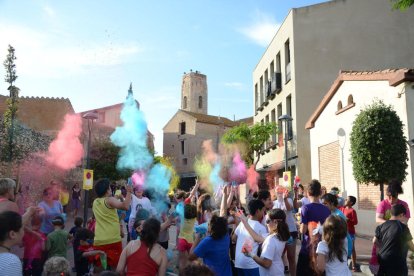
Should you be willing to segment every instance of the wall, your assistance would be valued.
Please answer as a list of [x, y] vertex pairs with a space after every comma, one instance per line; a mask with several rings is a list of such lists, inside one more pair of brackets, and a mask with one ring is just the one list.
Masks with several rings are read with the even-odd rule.
[[[339, 142], [343, 143], [344, 147], [343, 155], [344, 166], [344, 170], [340, 172], [344, 179], [344, 184], [341, 180], [342, 192], [343, 196], [353, 195], [359, 198], [355, 207], [359, 217], [359, 223], [357, 227], [357, 233], [369, 235], [373, 235], [376, 226], [375, 219], [375, 211], [371, 207], [378, 204], [379, 187], [371, 185], [367, 187], [358, 185], [353, 177], [352, 168], [349, 137], [352, 129], [352, 124], [357, 114], [366, 106], [372, 103], [373, 99], [382, 99], [385, 103], [393, 106], [405, 126], [405, 133], [406, 137], [414, 138], [413, 124], [413, 120], [407, 121], [407, 108], [409, 113], [410, 118], [414, 118], [411, 110], [414, 105], [413, 91], [410, 85], [408, 92], [404, 83], [396, 87], [390, 87], [387, 81], [346, 81], [341, 86], [331, 100], [315, 123], [315, 127], [310, 130], [312, 173], [312, 178], [320, 178], [319, 156], [318, 152], [321, 147], [332, 143]], [[413, 201], [413, 176], [411, 171], [413, 148], [408, 148], [410, 157], [407, 178], [403, 184], [404, 194], [399, 197], [409, 203], [410, 210], [414, 210]], [[342, 113], [336, 115], [338, 101], [342, 101], [345, 107], [349, 94], [352, 94], [355, 106]], [[344, 139], [338, 136], [337, 132], [341, 127], [345, 132]], [[411, 231], [413, 231], [414, 220], [412, 218], [409, 223]], [[404, 92], [398, 98], [398, 94]]]

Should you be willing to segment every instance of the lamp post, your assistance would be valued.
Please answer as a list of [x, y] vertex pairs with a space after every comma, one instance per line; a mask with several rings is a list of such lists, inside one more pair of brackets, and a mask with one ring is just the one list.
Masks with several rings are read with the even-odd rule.
[[[88, 121], [88, 139], [87, 146], [86, 165], [86, 169], [90, 169], [90, 154], [91, 134], [91, 130], [92, 124], [94, 120], [98, 119], [98, 117], [97, 113], [93, 112], [86, 112], [82, 117]], [[88, 206], [89, 194], [89, 190], [85, 189], [84, 196], [84, 227], [86, 227], [87, 218], [88, 214]]]
[[343, 128], [339, 128], [337, 131], [337, 135], [339, 144], [341, 151], [341, 161], [342, 177], [342, 181], [341, 190], [344, 191], [345, 191], [345, 185], [344, 166], [344, 149], [346, 141], [346, 133], [344, 129]]
[[285, 172], [287, 171], [288, 165], [288, 150], [287, 146], [288, 138], [288, 125], [293, 119], [292, 117], [286, 114], [282, 115], [277, 119], [285, 123], [285, 131], [284, 136], [285, 144], [284, 142], [285, 152]]

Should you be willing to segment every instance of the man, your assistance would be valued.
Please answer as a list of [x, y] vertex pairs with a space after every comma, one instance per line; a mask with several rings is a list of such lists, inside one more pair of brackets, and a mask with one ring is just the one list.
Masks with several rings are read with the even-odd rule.
[[116, 268], [122, 251], [122, 246], [121, 233], [122, 229], [117, 212], [117, 209], [128, 210], [131, 200], [131, 187], [127, 185], [127, 194], [123, 203], [112, 196], [112, 192], [110, 187], [110, 183], [108, 179], [102, 179], [97, 181], [95, 187], [95, 191], [98, 197], [94, 200], [92, 209], [96, 219], [94, 246], [95, 250], [101, 250], [105, 252], [107, 256], [107, 263], [112, 268]]
[[259, 276], [259, 265], [249, 257], [246, 257], [242, 251], [247, 247], [252, 247], [246, 250], [250, 251], [250, 249], [252, 254], [257, 255], [257, 251], [259, 246], [259, 243], [262, 242], [267, 235], [267, 229], [261, 223], [262, 218], [263, 220], [265, 210], [265, 206], [262, 200], [256, 199], [258, 200], [251, 200], [248, 205], [248, 209], [250, 214], [250, 217], [247, 222], [251, 229], [256, 234], [253, 240], [248, 230], [243, 223], [240, 223], [234, 232], [232, 237], [233, 241], [237, 240], [236, 246], [235, 267], [236, 267], [237, 275], [244, 275]]
[[316, 249], [317, 241], [315, 245], [314, 238], [315, 238], [312, 232], [312, 229], [308, 229], [308, 223], [310, 227], [311, 226], [319, 223], [321, 226], [325, 220], [331, 213], [329, 209], [321, 203], [319, 198], [321, 194], [321, 185], [318, 180], [312, 180], [308, 186], [308, 196], [311, 203], [302, 206], [301, 213], [301, 220], [300, 231], [303, 236], [301, 248], [299, 254], [297, 265], [297, 275], [317, 275], [317, 272], [312, 269], [311, 262], [315, 260], [313, 258], [316, 253]]
[[403, 276], [408, 275], [408, 270], [406, 261], [408, 250], [414, 251], [414, 245], [412, 241], [412, 237], [410, 231], [405, 223], [406, 209], [402, 204], [396, 204], [391, 209], [391, 218], [387, 221], [377, 227], [375, 233], [374, 241], [379, 246], [378, 259], [380, 266], [377, 276], [388, 275], [399, 275]]

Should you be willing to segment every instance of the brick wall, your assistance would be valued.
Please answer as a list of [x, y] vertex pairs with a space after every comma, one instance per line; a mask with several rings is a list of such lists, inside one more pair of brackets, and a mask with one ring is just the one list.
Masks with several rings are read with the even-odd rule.
[[326, 187], [328, 192], [329, 192], [332, 187], [336, 187], [341, 188], [341, 181], [340, 158], [340, 151], [339, 142], [335, 140], [335, 142], [319, 147], [319, 180], [321, 183], [321, 185]]
[[367, 185], [365, 184], [357, 184], [358, 186], [358, 209], [369, 210], [375, 210], [377, 205], [380, 201], [380, 188], [379, 186], [375, 186], [372, 184]]

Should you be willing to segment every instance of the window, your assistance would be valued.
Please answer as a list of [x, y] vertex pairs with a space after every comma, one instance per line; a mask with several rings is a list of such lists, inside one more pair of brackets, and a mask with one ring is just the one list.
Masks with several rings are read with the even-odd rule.
[[181, 122], [180, 125], [180, 133], [181, 135], [186, 134], [186, 123], [185, 122]]
[[275, 69], [274, 66], [274, 61], [272, 61], [270, 65], [270, 78], [271, 80], [274, 76], [274, 74], [275, 70], [273, 69]]
[[[265, 119], [265, 123], [268, 124], [269, 122], [269, 115], [266, 115]], [[266, 141], [265, 144], [265, 148], [269, 147], [270, 146], [270, 142], [269, 144], [270, 141]]]
[[258, 89], [258, 85], [256, 82], [255, 87], [255, 104], [256, 110], [259, 106], [259, 98]]
[[181, 142], [181, 154], [184, 155], [185, 151], [184, 152], [185, 143], [183, 139]]
[[198, 107], [200, 109], [202, 109], [203, 108], [202, 97], [203, 96], [199, 96]]
[[[274, 108], [271, 112], [271, 121], [272, 123], [276, 123], [276, 113]], [[272, 133], [272, 144], [276, 144], [276, 131]]]
[[347, 105], [350, 105], [354, 103], [353, 101], [353, 97], [351, 93], [348, 97], [348, 101]]
[[264, 102], [263, 87], [263, 75], [260, 79], [260, 105]]
[[[280, 139], [283, 132], [283, 130], [282, 121], [278, 119], [278, 124], [279, 138]], [[279, 104], [277, 107], [277, 118], [280, 118], [278, 117], [282, 116], [282, 104]]]
[[[293, 117], [292, 114], [292, 99], [290, 94], [286, 99], [286, 107], [287, 115], [290, 115], [288, 116]], [[291, 140], [293, 138], [293, 134], [292, 121], [289, 121], [288, 124], [288, 140]]]
[[184, 96], [183, 101], [183, 109], [187, 109], [187, 98], [188, 97]]
[[276, 72], [280, 73], [281, 71], [281, 63], [280, 52], [278, 52], [278, 54], [276, 56]]
[[337, 105], [337, 109], [338, 111], [342, 109], [343, 107], [342, 103], [340, 100]]
[[183, 158], [182, 160], [182, 164], [186, 166], [188, 162], [187, 163], [187, 158]]
[[291, 73], [290, 58], [290, 47], [289, 38], [285, 43], [285, 68], [286, 78], [286, 82], [290, 81], [291, 77]]

